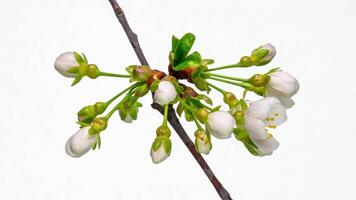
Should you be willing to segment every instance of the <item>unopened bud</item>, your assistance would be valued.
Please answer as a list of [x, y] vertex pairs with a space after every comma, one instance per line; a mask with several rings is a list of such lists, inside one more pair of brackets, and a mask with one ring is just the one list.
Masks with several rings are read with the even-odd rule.
[[107, 124], [108, 122], [107, 118], [103, 117], [98, 117], [100, 118], [95, 118], [93, 121], [92, 126], [89, 131], [89, 133], [90, 135], [97, 134], [106, 129], [107, 128]]
[[197, 130], [195, 133], [195, 145], [196, 149], [199, 153], [208, 154], [210, 151], [212, 147], [211, 140], [210, 141], [210, 136], [203, 130]]
[[93, 121], [96, 116], [97, 116], [95, 107], [92, 105], [88, 106], [83, 107], [77, 114], [79, 123], [80, 122], [89, 123], [91, 123]]
[[108, 103], [102, 102], [97, 102], [94, 104], [95, 110], [97, 115], [102, 114], [106, 109], [108, 105], [106, 104]]
[[248, 67], [252, 66], [253, 63], [252, 62], [251, 58], [247, 56], [243, 56], [240, 60], [240, 64], [244, 65], [242, 66], [244, 67]]
[[256, 74], [254, 75], [250, 78], [249, 78], [248, 82], [255, 86], [259, 87], [264, 86], [265, 86], [266, 83], [268, 79], [268, 76], [267, 76], [263, 74]]
[[252, 52], [250, 57], [251, 57], [254, 66], [260, 66], [268, 64], [274, 57], [276, 53], [276, 51], [275, 47], [271, 44], [268, 43], [268, 44], [263, 45], [256, 49]]
[[149, 84], [145, 84], [143, 85], [142, 85], [136, 88], [135, 93], [135, 97], [142, 97], [144, 96], [148, 93], [150, 89], [148, 85]]
[[132, 72], [133, 76], [134, 79], [140, 81], [145, 81], [152, 76], [152, 69], [151, 71], [150, 67], [146, 66], [136, 66], [133, 70]]
[[225, 92], [224, 95], [224, 99], [223, 97], [224, 102], [230, 106], [230, 108], [236, 106], [238, 104], [238, 100], [234, 94], [230, 92]]

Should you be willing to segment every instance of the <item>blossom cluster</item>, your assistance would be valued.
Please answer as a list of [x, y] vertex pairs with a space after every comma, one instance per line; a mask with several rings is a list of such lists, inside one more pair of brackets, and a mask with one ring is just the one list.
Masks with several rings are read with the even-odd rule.
[[[217, 139], [227, 139], [234, 135], [237, 140], [241, 142], [252, 155], [259, 156], [271, 155], [278, 147], [279, 143], [269, 131], [287, 121], [287, 110], [293, 107], [295, 103], [292, 98], [299, 91], [299, 83], [292, 75], [275, 67], [264, 74], [256, 74], [248, 78], [244, 78], [214, 73], [217, 71], [231, 68], [236, 69], [242, 69], [255, 66], [260, 67], [269, 64], [276, 55], [275, 47], [270, 44], [263, 45], [252, 51], [250, 55], [241, 57], [238, 63], [211, 68], [210, 65], [215, 64], [213, 59], [203, 59], [199, 52], [189, 53], [195, 40], [195, 36], [189, 32], [180, 38], [172, 36], [172, 48], [169, 54], [168, 74], [158, 70], [152, 69], [148, 66], [136, 65], [127, 66], [125, 74], [110, 73], [101, 71], [95, 64], [89, 64], [85, 55], [74, 52], [67, 52], [60, 55], [56, 60], [54, 65], [56, 70], [62, 75], [73, 79], [72, 85], [78, 84], [85, 76], [94, 79], [104, 76], [108, 77], [127, 78], [131, 84], [121, 92], [109, 100], [88, 105], [79, 110], [77, 114], [80, 128], [76, 133], [69, 138], [65, 146], [66, 153], [72, 157], [80, 157], [92, 149], [94, 150], [101, 147], [101, 133], [107, 128], [109, 120], [113, 114], [117, 112], [123, 122], [130, 123], [137, 119], [139, 110], [143, 105], [139, 102], [140, 98], [152, 93], [153, 101], [164, 108], [163, 120], [156, 130], [156, 135], [151, 147], [150, 153], [153, 163], [160, 163], [169, 157], [172, 149], [171, 132], [168, 122], [168, 106], [177, 105], [175, 110], [180, 117], [184, 117], [186, 121], [195, 123], [197, 128], [194, 134], [196, 151], [203, 154], [209, 154], [212, 148], [212, 136]], [[230, 91], [223, 90], [217, 83], [224, 83], [233, 85], [244, 89], [244, 93], [239, 96]], [[221, 93], [223, 105], [213, 106], [213, 100], [208, 96], [211, 89]], [[258, 97], [257, 100], [246, 100], [248, 92]], [[183, 79], [192, 84], [188, 86], [179, 81]], [[112, 109], [106, 112], [110, 106]]]

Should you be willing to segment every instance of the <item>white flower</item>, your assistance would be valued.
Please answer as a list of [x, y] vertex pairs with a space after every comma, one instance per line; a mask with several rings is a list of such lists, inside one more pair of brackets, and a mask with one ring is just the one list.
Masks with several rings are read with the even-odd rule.
[[196, 148], [199, 153], [205, 154], [209, 154], [210, 151], [212, 147], [211, 140], [210, 142], [209, 135], [203, 130], [199, 130], [194, 134], [196, 135], [195, 144]]
[[[276, 50], [274, 46], [272, 44], [268, 43], [266, 44], [265, 44], [256, 49], [252, 52], [252, 57], [256, 59], [254, 65], [258, 66], [267, 64], [273, 59], [276, 54]], [[265, 52], [267, 49], [268, 53], [266, 55]]]
[[91, 127], [90, 126], [82, 128], [69, 138], [66, 144], [65, 149], [67, 154], [72, 157], [79, 157], [83, 155], [89, 151], [94, 143], [97, 141], [97, 135], [89, 135], [89, 130]]
[[78, 61], [75, 59], [74, 52], [66, 52], [62, 54], [61, 54], [56, 60], [54, 65], [56, 70], [61, 74], [66, 77], [68, 77], [72, 78], [76, 77], [76, 74], [72, 73], [69, 73], [68, 70], [73, 67], [78, 67], [79, 65]]
[[221, 139], [225, 139], [230, 138], [232, 133], [235, 122], [234, 118], [232, 116], [229, 112], [223, 111], [216, 111], [209, 114], [208, 117], [207, 123], [207, 127], [210, 133], [217, 138]]
[[270, 97], [277, 97], [286, 108], [290, 108], [294, 105], [294, 101], [290, 98], [299, 91], [299, 84], [297, 80], [294, 77], [287, 73], [282, 71], [278, 71], [270, 74], [270, 78], [266, 85], [265, 96]]
[[271, 97], [266, 97], [262, 99], [252, 103], [245, 113], [245, 127], [249, 134], [249, 136], [253, 143], [257, 146], [259, 151], [261, 155], [270, 155], [274, 150], [278, 148], [279, 144], [268, 131], [266, 128], [275, 128], [283, 123], [287, 120], [286, 111], [284, 107], [277, 98]]
[[154, 102], [155, 102], [161, 105], [165, 105], [168, 104], [176, 99], [177, 93], [175, 87], [171, 82], [167, 81], [161, 81], [158, 86], [157, 90], [156, 90], [153, 99], [154, 97]]
[[164, 144], [166, 142], [170, 142], [169, 138], [168, 140], [162, 140], [160, 141], [160, 145], [156, 151], [154, 150], [153, 146], [152, 146], [150, 154], [151, 156], [151, 160], [152, 158], [153, 163], [157, 164], [163, 161], [168, 157], [169, 157], [170, 153], [171, 152], [167, 152]]

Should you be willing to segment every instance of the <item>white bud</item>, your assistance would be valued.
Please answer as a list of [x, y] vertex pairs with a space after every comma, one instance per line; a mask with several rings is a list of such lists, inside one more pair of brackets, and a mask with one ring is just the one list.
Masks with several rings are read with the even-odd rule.
[[154, 97], [154, 102], [155, 102], [161, 105], [165, 105], [168, 104], [176, 99], [177, 95], [177, 92], [174, 85], [171, 82], [167, 81], [161, 81], [158, 86], [157, 90], [156, 90], [153, 99]]
[[[162, 140], [159, 147], [156, 151], [155, 151], [152, 146], [150, 154], [151, 156], [151, 158], [153, 162], [153, 163], [157, 164], [163, 161], [168, 157], [169, 157], [170, 153], [171, 152], [166, 152], [166, 148], [164, 147], [164, 143], [165, 141], [163, 140]], [[168, 140], [165, 142], [170, 142], [170, 140]]]
[[255, 139], [251, 139], [253, 143], [257, 146], [260, 157], [261, 156], [271, 155], [273, 152], [274, 151], [279, 147], [279, 142], [272, 136], [262, 140]]
[[75, 58], [74, 53], [72, 52], [66, 52], [62, 54], [56, 59], [56, 60], [54, 65], [56, 70], [63, 76], [72, 78], [76, 77], [76, 74], [72, 73], [69, 73], [68, 70], [73, 67], [78, 67], [79, 65], [79, 64]]
[[89, 126], [87, 127], [82, 128], [69, 138], [67, 142], [65, 147], [66, 151], [67, 154], [72, 157], [79, 157], [83, 155], [89, 151], [94, 143], [97, 141], [97, 135], [89, 135], [89, 130], [91, 127]]
[[212, 147], [211, 140], [210, 142], [209, 135], [204, 131], [199, 130], [194, 134], [196, 135], [195, 144], [196, 148], [199, 153], [205, 154], [209, 154], [210, 151]]
[[[276, 50], [274, 46], [272, 44], [268, 43], [266, 44], [265, 44], [256, 49], [252, 52], [252, 56], [255, 60], [255, 61], [254, 65], [259, 66], [267, 64], [273, 59], [276, 54]], [[268, 53], [266, 55], [265, 53], [267, 49]]]
[[223, 111], [217, 111], [210, 113], [208, 116], [207, 127], [209, 131], [214, 136], [217, 138], [222, 139], [230, 138], [232, 133], [235, 122], [234, 118], [233, 118], [229, 112]]
[[265, 96], [269, 96], [278, 98], [285, 107], [288, 108], [292, 107], [294, 104], [293, 100], [291, 98], [293, 95], [297, 93], [299, 89], [299, 85], [298, 81], [294, 77], [287, 73], [282, 71], [278, 71], [270, 74], [270, 78], [266, 85]]

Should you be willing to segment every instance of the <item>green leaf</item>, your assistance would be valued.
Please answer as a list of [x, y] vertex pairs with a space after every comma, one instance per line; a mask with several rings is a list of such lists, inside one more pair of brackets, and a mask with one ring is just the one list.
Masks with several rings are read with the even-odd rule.
[[179, 103], [176, 109], [177, 114], [181, 117], [182, 114], [185, 109], [182, 103]]
[[82, 77], [83, 76], [77, 76], [73, 81], [71, 85], [72, 86], [76, 85], [77, 84], [81, 81]]
[[175, 36], [173, 35], [172, 38], [172, 52], [176, 49], [177, 43], [178, 45], [179, 39]]
[[212, 105], [213, 101], [212, 103], [211, 97], [210, 99], [207, 95], [202, 94], [198, 94], [195, 98], [198, 100], [203, 100], [210, 105]]
[[190, 67], [196, 67], [200, 65], [201, 63], [201, 56], [199, 52], [194, 52], [188, 56], [181, 61], [178, 65], [172, 67], [176, 71], [180, 71], [186, 69]]
[[178, 42], [175, 46], [174, 52], [175, 56], [174, 64], [176, 64], [180, 62], [181, 60], [187, 56], [193, 45], [195, 40], [195, 36], [191, 33], [186, 33]]
[[214, 63], [214, 60], [212, 59], [203, 59], [202, 61], [202, 65], [205, 66], [210, 65]]
[[82, 57], [79, 53], [75, 52], [73, 52], [74, 56], [76, 60], [79, 64], [84, 63], [85, 63], [84, 59]]

